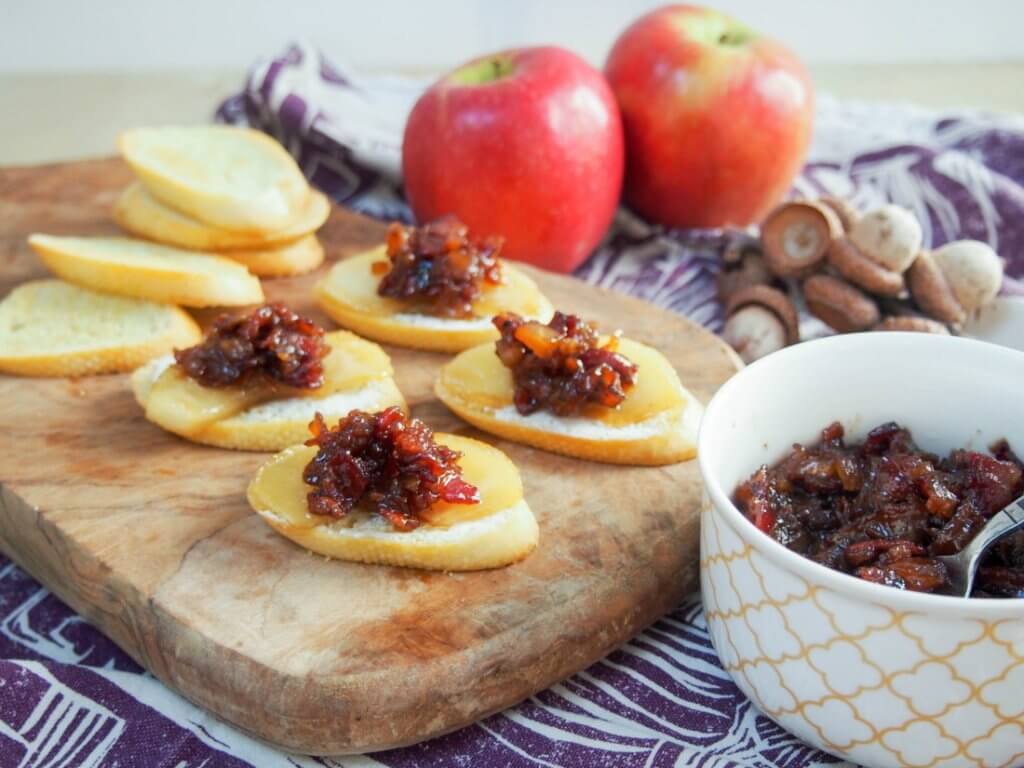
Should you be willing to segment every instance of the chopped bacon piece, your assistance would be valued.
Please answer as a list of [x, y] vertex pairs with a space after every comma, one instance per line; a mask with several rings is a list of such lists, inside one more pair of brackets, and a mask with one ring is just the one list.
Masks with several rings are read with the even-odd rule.
[[411, 302], [430, 314], [442, 317], [464, 318], [473, 316], [472, 305], [486, 285], [496, 285], [502, 283], [501, 264], [499, 256], [503, 241], [501, 237], [471, 238], [467, 227], [452, 215], [417, 227], [406, 227], [393, 222], [388, 229], [386, 245], [389, 263], [382, 263], [374, 272], [385, 272], [378, 287], [379, 295]]
[[504, 365], [512, 371], [514, 386], [514, 403], [518, 411], [525, 415], [545, 408], [560, 416], [575, 415], [591, 404], [613, 409], [619, 405], [636, 381], [637, 366], [616, 350], [617, 338], [613, 337], [602, 346], [595, 328], [577, 316], [556, 312], [549, 324], [526, 320], [513, 313], [500, 314], [492, 320], [502, 336], [496, 343], [496, 354]]
[[304, 469], [303, 480], [315, 488], [306, 497], [310, 513], [339, 519], [345, 517], [361, 502], [368, 502], [374, 511], [389, 521], [395, 529], [406, 531], [414, 529], [424, 522], [419, 515], [438, 501], [462, 504], [479, 504], [479, 490], [464, 480], [457, 461], [461, 454], [435, 442], [432, 430], [420, 420], [407, 418], [397, 406], [374, 414], [353, 410], [333, 428], [328, 428], [319, 412], [309, 426], [312, 436], [305, 444], [318, 447], [318, 452]]
[[316, 389], [323, 385], [323, 359], [331, 349], [325, 341], [323, 329], [279, 303], [262, 306], [246, 316], [236, 317], [224, 314], [216, 319], [211, 330], [202, 342], [192, 347], [175, 351], [175, 359], [185, 373], [205, 387], [222, 387], [247, 384], [261, 378], [287, 386], [305, 389]]

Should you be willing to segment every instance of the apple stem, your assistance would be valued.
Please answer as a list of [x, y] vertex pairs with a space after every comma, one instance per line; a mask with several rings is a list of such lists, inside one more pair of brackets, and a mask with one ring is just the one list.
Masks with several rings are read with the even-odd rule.
[[472, 62], [454, 71], [449, 77], [451, 82], [461, 85], [480, 85], [500, 80], [512, 74], [514, 67], [510, 57], [506, 55], [498, 55]]
[[731, 30], [722, 32], [718, 38], [718, 44], [724, 46], [739, 46], [748, 42], [751, 37], [749, 30], [743, 29]]

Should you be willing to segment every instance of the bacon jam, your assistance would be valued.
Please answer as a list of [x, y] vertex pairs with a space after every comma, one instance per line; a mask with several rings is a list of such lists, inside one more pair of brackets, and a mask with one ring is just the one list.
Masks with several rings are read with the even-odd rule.
[[[763, 466], [736, 490], [735, 499], [740, 510], [760, 529], [790, 549], [828, 567], [874, 582], [912, 591], [946, 593], [951, 591], [944, 565], [935, 558], [962, 550], [994, 514], [1024, 492], [1024, 466], [1004, 439], [991, 447], [991, 454], [955, 449], [945, 459], [917, 448], [908, 430], [889, 422], [871, 431], [863, 443], [846, 445], [842, 424], [834, 423], [823, 430], [820, 442], [811, 446], [798, 445], [774, 467]], [[1024, 597], [1024, 535], [1015, 534], [994, 545], [982, 560], [972, 597]]]
[[247, 316], [239, 317], [224, 315], [218, 317], [204, 340], [195, 346], [174, 351], [176, 362], [187, 375], [206, 387], [222, 387], [251, 384], [260, 379], [295, 388], [316, 389], [323, 385], [323, 359], [330, 351], [322, 328], [278, 302], [260, 307]]
[[502, 337], [496, 343], [496, 353], [503, 365], [511, 370], [514, 384], [514, 406], [523, 416], [546, 408], [558, 416], [576, 415], [589, 406], [618, 407], [637, 378], [637, 366], [616, 350], [618, 340], [614, 335], [602, 345], [595, 328], [575, 315], [556, 312], [549, 324], [526, 320], [515, 313], [502, 313], [492, 320]]
[[417, 227], [408, 227], [392, 222], [387, 233], [386, 246], [389, 263], [380, 263], [381, 272], [386, 270], [378, 287], [379, 295], [409, 302], [427, 313], [444, 318], [468, 318], [473, 316], [472, 306], [485, 286], [501, 284], [502, 280], [500, 256], [503, 237], [472, 238], [464, 224], [452, 215]]
[[367, 504], [399, 531], [411, 531], [423, 523], [421, 514], [438, 501], [460, 504], [475, 504], [480, 502], [478, 489], [464, 480], [457, 462], [462, 454], [436, 442], [432, 430], [420, 420], [407, 418], [397, 406], [374, 414], [353, 410], [333, 428], [328, 428], [319, 412], [309, 426], [313, 437], [304, 444], [318, 447], [317, 455], [304, 468], [303, 480], [314, 488], [307, 496], [308, 509], [312, 514], [342, 519], [360, 504]]

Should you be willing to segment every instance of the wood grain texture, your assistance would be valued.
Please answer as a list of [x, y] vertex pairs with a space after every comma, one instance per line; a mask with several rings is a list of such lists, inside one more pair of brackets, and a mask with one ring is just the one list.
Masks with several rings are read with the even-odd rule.
[[[540, 546], [525, 562], [505, 569], [467, 574], [448, 574], [326, 561], [280, 537], [251, 512], [245, 500], [246, 483], [266, 455], [238, 453], [193, 445], [146, 423], [122, 375], [72, 380], [29, 380], [0, 376], [0, 545], [6, 553], [166, 683], [242, 729], [290, 750], [322, 754], [367, 751], [407, 744], [448, 731], [500, 710], [591, 664], [662, 615], [696, 585], [700, 486], [696, 462], [655, 469], [598, 465], [482, 436], [508, 453], [523, 473], [525, 494], [541, 525]], [[131, 175], [118, 160], [0, 170], [0, 294], [44, 271], [24, 242], [30, 231], [78, 234], [114, 232], [108, 209]], [[691, 390], [705, 402], [735, 370], [735, 357], [718, 339], [673, 313], [563, 277], [529, 270], [555, 305], [599, 320], [663, 351]], [[433, 398], [432, 383], [445, 355], [389, 348], [400, 385], [416, 415], [438, 429], [480, 437]], [[321, 233], [330, 261], [380, 242], [383, 225], [337, 208]], [[331, 325], [307, 298], [314, 276], [265, 282], [267, 293]]]

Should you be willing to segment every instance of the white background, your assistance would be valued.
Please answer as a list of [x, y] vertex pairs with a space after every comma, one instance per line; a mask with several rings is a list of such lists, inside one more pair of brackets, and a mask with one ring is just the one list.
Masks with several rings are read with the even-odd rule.
[[[256, 59], [279, 52], [287, 42], [300, 36], [313, 41], [334, 57], [362, 69], [433, 70], [453, 66], [474, 55], [512, 46], [555, 42], [575, 50], [599, 65], [616, 35], [632, 18], [663, 3], [633, 0], [323, 0], [0, 0], [0, 72], [81, 71], [242, 70]], [[810, 62], [985, 61], [1024, 59], [1024, 0], [715, 0], [714, 5], [783, 40]]]

